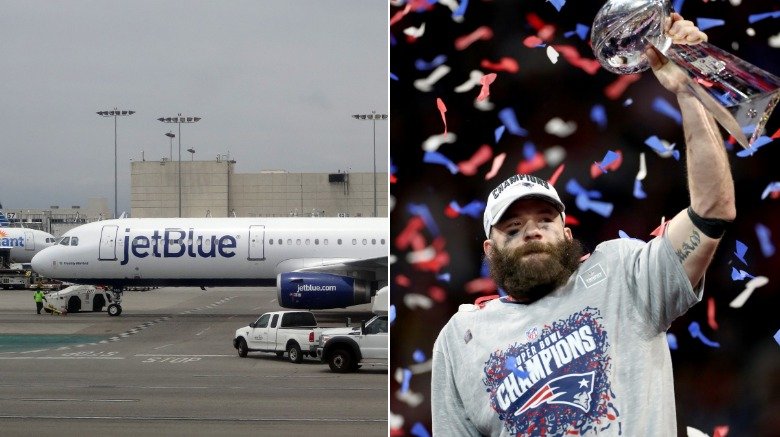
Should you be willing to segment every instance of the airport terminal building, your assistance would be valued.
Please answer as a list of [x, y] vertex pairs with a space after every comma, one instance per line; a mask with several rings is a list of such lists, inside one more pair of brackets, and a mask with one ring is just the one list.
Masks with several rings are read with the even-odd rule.
[[[301, 216], [334, 217], [374, 217], [374, 173], [305, 173], [282, 171], [262, 171], [258, 173], [234, 173], [235, 160], [218, 159], [209, 161], [181, 161], [181, 217], [278, 217]], [[176, 161], [161, 160], [157, 161], [134, 161], [131, 165], [131, 217], [179, 217], [179, 170]], [[109, 198], [89, 198], [85, 206], [52, 205], [47, 209], [5, 209], [12, 226], [20, 226], [47, 231], [57, 236], [78, 225], [112, 217]], [[376, 177], [376, 209], [378, 217], [388, 217], [388, 174], [377, 172]]]

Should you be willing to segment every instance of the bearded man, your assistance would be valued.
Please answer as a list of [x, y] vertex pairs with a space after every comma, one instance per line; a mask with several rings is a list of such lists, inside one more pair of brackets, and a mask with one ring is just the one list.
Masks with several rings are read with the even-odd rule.
[[[728, 222], [735, 218], [734, 190], [726, 152], [715, 122], [686, 86], [687, 75], [652, 48], [646, 53], [659, 83], [678, 97], [686, 140], [686, 165], [691, 206], [666, 223], [661, 235], [647, 243], [626, 239], [603, 242], [588, 257], [565, 224], [565, 208], [552, 184], [531, 175], [515, 175], [500, 184], [489, 195], [484, 216], [484, 252], [495, 280], [508, 294], [483, 306], [463, 305], [442, 330], [434, 346], [431, 391], [434, 436], [558, 436], [577, 435], [668, 436], [677, 435], [671, 358], [665, 333], [673, 321], [702, 299], [703, 277]], [[707, 37], [690, 22], [673, 13], [669, 33], [676, 43], [696, 44]]]

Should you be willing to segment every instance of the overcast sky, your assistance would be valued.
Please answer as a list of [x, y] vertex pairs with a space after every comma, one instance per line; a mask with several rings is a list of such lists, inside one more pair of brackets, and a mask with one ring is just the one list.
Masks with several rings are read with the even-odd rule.
[[[180, 114], [203, 117], [199, 123], [182, 125], [182, 159], [191, 159], [186, 148], [195, 148], [195, 159], [215, 159], [217, 155], [231, 153], [237, 173], [252, 173], [270, 169], [300, 172], [372, 171], [373, 141], [372, 122], [353, 120], [351, 113], [388, 113], [388, 5], [385, 0], [193, 1], [0, 1], [0, 56], [4, 67], [0, 68], [2, 177], [0, 201], [6, 209], [85, 205], [90, 197], [104, 197], [113, 208], [114, 160], [114, 119], [97, 116], [96, 111], [118, 108], [137, 111], [133, 116], [118, 118], [118, 152], [119, 210], [129, 210], [130, 160], [156, 160], [169, 155], [169, 140], [164, 134], [177, 126], [160, 123], [156, 118]], [[388, 121], [376, 122], [377, 171], [387, 171]], [[177, 139], [172, 153], [177, 157]]]

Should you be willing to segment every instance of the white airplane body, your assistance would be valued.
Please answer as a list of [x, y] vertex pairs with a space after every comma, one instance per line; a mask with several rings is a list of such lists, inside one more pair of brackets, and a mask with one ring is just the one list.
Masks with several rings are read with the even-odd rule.
[[76, 283], [111, 286], [118, 291], [127, 286], [277, 286], [280, 306], [291, 308], [335, 308], [370, 302], [371, 296], [388, 282], [389, 220], [385, 218], [122, 218], [85, 224], [63, 234], [58, 244], [39, 253], [32, 261], [33, 268], [39, 275]]
[[35, 254], [54, 244], [56, 240], [54, 236], [48, 233], [35, 229], [8, 227], [0, 227], [0, 250], [9, 250], [10, 261], [17, 263], [30, 263]]

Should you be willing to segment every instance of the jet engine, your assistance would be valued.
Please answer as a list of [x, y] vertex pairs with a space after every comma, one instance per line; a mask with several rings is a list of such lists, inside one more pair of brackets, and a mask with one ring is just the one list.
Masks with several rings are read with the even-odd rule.
[[322, 309], [341, 308], [371, 302], [371, 285], [370, 281], [334, 274], [310, 272], [288, 272], [277, 275], [277, 295], [280, 306], [293, 309]]

